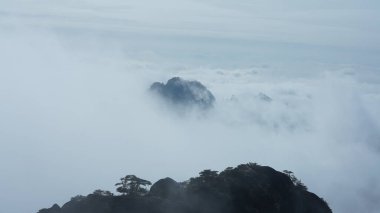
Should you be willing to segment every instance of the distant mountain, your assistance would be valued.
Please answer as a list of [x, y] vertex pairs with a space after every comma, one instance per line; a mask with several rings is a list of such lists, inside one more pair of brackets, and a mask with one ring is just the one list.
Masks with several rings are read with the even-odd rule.
[[124, 194], [121, 195], [114, 195], [107, 191], [97, 190], [93, 193], [86, 196], [77, 196], [72, 199], [61, 207], [55, 204], [49, 209], [42, 209], [37, 213], [332, 213], [327, 203], [316, 195], [308, 191], [306, 186], [300, 181], [289, 171], [279, 172], [267, 166], [262, 166], [252, 163], [237, 166], [236, 168], [228, 168], [219, 173], [211, 170], [205, 170], [201, 172], [199, 176], [184, 182], [179, 183], [169, 178], [165, 178], [158, 181], [152, 185], [148, 192], [143, 186], [151, 182], [129, 175], [121, 179], [118, 190]]
[[202, 109], [206, 109], [212, 107], [215, 100], [214, 96], [204, 85], [197, 81], [192, 81], [181, 79], [183, 78], [175, 77], [168, 80], [166, 84], [160, 82], [156, 82], [151, 85], [150, 90], [157, 93], [161, 97], [168, 102], [178, 106], [178, 105], [187, 107], [191, 107], [196, 106]]

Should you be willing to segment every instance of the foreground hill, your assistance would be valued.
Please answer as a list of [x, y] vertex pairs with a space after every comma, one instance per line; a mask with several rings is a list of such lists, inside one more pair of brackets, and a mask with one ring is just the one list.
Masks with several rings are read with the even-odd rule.
[[77, 196], [72, 199], [61, 207], [56, 204], [48, 209], [42, 209], [37, 213], [331, 213], [331, 210], [325, 201], [314, 194], [308, 191], [306, 186], [304, 185], [289, 171], [279, 172], [269, 167], [250, 163], [237, 166], [236, 168], [228, 168], [219, 173], [215, 171], [207, 170], [202, 171], [199, 177], [192, 178], [188, 181], [179, 183], [169, 178], [162, 179], [153, 184], [148, 192], [142, 185], [149, 185], [150, 182], [131, 175], [122, 178], [117, 190], [124, 194], [116, 196], [107, 191], [97, 190], [93, 193], [86, 196]]

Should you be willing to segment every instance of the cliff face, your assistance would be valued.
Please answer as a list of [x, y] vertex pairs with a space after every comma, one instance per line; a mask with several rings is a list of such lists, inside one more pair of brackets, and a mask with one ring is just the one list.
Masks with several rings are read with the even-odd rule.
[[54, 206], [48, 209], [42, 209], [37, 213], [331, 213], [331, 210], [325, 201], [307, 190], [305, 186], [293, 176], [288, 173], [283, 173], [266, 166], [260, 166], [256, 164], [244, 164], [234, 168], [229, 168], [219, 173], [215, 171], [207, 170], [202, 171], [199, 177], [191, 178], [189, 181], [178, 183], [169, 178], [161, 179], [152, 186], [150, 191], [142, 195], [133, 194], [117, 196], [112, 195], [111, 193], [98, 190], [87, 196], [78, 196], [73, 198], [61, 207], [55, 204]]

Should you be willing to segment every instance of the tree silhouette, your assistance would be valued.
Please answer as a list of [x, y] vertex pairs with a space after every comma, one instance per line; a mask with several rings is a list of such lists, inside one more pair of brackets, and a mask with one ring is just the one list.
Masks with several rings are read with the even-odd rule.
[[147, 191], [146, 186], [151, 185], [151, 182], [137, 177], [134, 175], [127, 175], [119, 180], [122, 182], [120, 182], [115, 184], [115, 186], [118, 186], [116, 190], [124, 195], [142, 195], [146, 193]]
[[186, 187], [191, 191], [195, 192], [206, 191], [211, 191], [217, 188], [217, 184], [219, 183], [218, 174], [218, 173], [219, 172], [208, 169], [207, 170], [203, 170], [203, 171], [199, 173], [199, 177], [191, 178], [190, 178], [189, 182]]
[[213, 171], [209, 169], [205, 170], [203, 170], [203, 171], [198, 174], [200, 174], [200, 178], [202, 182], [205, 182], [212, 181], [218, 177], [218, 171]]
[[291, 180], [295, 186], [296, 187], [302, 190], [307, 191], [308, 189], [306, 185], [299, 179], [296, 177], [295, 176], [293, 172], [288, 170], [284, 170], [283, 173], [287, 175]]

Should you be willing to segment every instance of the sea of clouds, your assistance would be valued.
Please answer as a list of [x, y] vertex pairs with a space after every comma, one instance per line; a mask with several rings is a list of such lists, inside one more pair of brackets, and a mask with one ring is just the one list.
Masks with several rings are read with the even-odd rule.
[[[361, 212], [376, 213], [380, 207], [380, 101], [380, 41], [380, 17], [377, 13], [380, 5], [377, 1], [308, 1], [290, 0], [286, 2], [266, 1], [185, 0], [139, 1], [97, 1], [0, 0], [0, 212], [15, 213], [29, 213], [56, 203], [61, 205], [77, 194], [87, 194], [99, 188], [114, 191], [114, 185], [123, 175], [132, 174], [153, 181], [169, 176], [180, 182], [207, 168], [218, 170], [243, 163], [254, 162], [281, 170], [291, 170], [315, 193], [327, 200], [334, 212]], [[216, 97], [215, 108], [206, 113], [194, 111], [179, 115], [148, 93], [150, 83], [157, 81], [164, 82], [175, 76], [202, 82]]]

